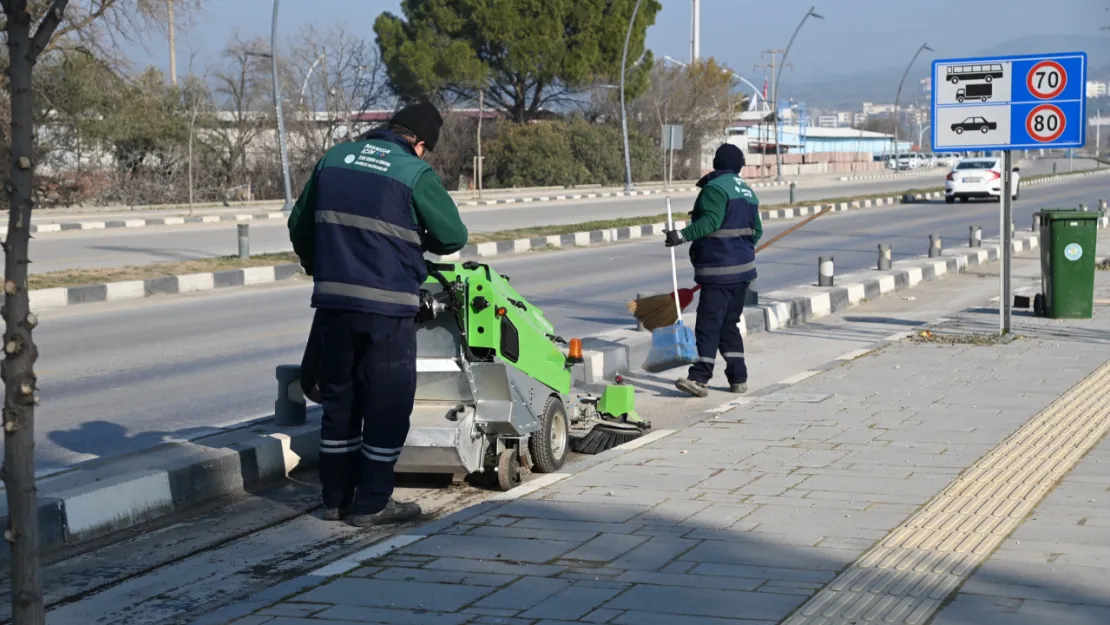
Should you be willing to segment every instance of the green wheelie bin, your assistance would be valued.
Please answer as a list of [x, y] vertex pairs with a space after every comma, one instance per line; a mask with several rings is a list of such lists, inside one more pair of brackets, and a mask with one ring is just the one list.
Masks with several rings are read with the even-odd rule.
[[1089, 212], [1070, 209], [1043, 209], [1036, 214], [1039, 218], [1043, 295], [1034, 304], [1034, 314], [1051, 318], [1091, 318], [1093, 313], [1094, 276], [1099, 212]]

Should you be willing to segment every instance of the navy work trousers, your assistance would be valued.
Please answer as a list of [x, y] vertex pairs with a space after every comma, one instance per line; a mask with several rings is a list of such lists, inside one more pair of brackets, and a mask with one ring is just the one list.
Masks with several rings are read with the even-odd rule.
[[323, 415], [320, 445], [319, 474], [323, 489], [323, 504], [329, 508], [344, 508], [352, 505], [356, 514], [371, 514], [384, 509], [394, 490], [394, 468], [408, 435], [416, 388], [416, 323], [414, 318], [390, 317], [376, 314], [318, 310], [314, 322], [319, 344], [318, 382]]
[[726, 361], [726, 374], [729, 384], [746, 383], [748, 375], [745, 362], [743, 340], [738, 327], [750, 281], [724, 285], [704, 284], [700, 290], [695, 329], [695, 335], [699, 360], [689, 370], [688, 377], [691, 381], [707, 384], [712, 377], [718, 350]]

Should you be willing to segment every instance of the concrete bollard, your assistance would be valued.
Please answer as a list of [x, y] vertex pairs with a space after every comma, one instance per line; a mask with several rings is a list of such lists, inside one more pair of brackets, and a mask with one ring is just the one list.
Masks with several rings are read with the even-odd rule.
[[982, 230], [981, 226], [969, 226], [969, 247], [974, 248], [978, 248], [982, 246]]
[[1011, 240], [1012, 240], [1015, 234], [1015, 225], [1013, 221], [1011, 219], [1010, 226], [1010, 234]]
[[795, 203], [796, 195], [796, 182], [791, 181], [789, 185], [789, 204], [792, 205]]
[[249, 224], [244, 223], [237, 225], [238, 241], [238, 251], [240, 259], [250, 259], [249, 238]]
[[1088, 212], [1089, 209], [1087, 204], [1085, 203], [1080, 203], [1078, 209], [1083, 212]]
[[1039, 229], [1041, 224], [1040, 217], [1040, 213], [1033, 213], [1032, 219], [1031, 232], [1037, 233]]
[[933, 258], [940, 257], [942, 254], [942, 244], [940, 235], [932, 232], [929, 236], [930, 241], [928, 257]]
[[1052, 168], [1052, 174], [1055, 175], [1057, 174], [1057, 163], [1054, 162]]
[[300, 365], [280, 365], [275, 368], [278, 385], [278, 395], [275, 404], [275, 424], [282, 426], [303, 425], [306, 421], [306, 400], [300, 382]]
[[819, 257], [818, 286], [826, 287], [830, 287], [834, 285], [834, 257]]
[[880, 244], [878, 247], [879, 251], [877, 269], [881, 271], [890, 270], [892, 265], [892, 252], [891, 245], [887, 244]]
[[1098, 206], [1100, 211], [1102, 212], [1106, 212], [1107, 210], [1107, 200], [1099, 198], [1098, 202]]

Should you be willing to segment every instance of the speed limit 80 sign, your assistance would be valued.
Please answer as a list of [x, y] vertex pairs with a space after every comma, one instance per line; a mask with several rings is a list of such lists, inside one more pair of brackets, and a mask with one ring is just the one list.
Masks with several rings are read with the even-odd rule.
[[1085, 146], [1086, 131], [1086, 84], [1087, 54], [1080, 52], [1071, 53], [936, 60], [933, 65], [933, 151], [1005, 150], [1045, 148], [1076, 148]]

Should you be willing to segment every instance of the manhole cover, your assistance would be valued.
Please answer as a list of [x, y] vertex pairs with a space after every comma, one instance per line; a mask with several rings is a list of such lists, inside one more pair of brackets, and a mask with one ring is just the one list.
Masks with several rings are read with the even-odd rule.
[[831, 396], [827, 394], [812, 394], [790, 393], [772, 393], [765, 396], [752, 398], [752, 401], [759, 402], [781, 402], [804, 403], [820, 403]]

